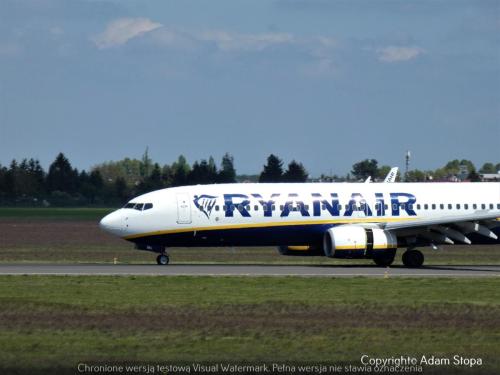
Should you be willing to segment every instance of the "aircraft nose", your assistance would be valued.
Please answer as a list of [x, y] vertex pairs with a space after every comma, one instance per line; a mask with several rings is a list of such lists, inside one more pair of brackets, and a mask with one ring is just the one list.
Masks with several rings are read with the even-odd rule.
[[121, 214], [120, 210], [111, 213], [107, 215], [101, 219], [100, 224], [101, 229], [112, 234], [117, 235], [121, 235], [123, 231], [124, 227], [124, 219]]

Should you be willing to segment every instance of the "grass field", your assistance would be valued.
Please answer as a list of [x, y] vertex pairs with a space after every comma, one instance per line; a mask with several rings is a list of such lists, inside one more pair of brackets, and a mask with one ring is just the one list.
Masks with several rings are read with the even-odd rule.
[[[0, 208], [0, 262], [57, 262], [64, 263], [87, 262], [112, 263], [116, 258], [119, 263], [154, 263], [155, 256], [151, 253], [134, 250], [132, 244], [103, 232], [98, 226], [99, 219], [111, 210], [102, 208], [66, 208], [62, 209], [48, 208]], [[340, 260], [321, 257], [287, 257], [279, 255], [276, 248], [169, 248], [172, 263], [208, 263], [267, 264], [373, 264], [371, 260]], [[434, 251], [429, 248], [423, 248], [427, 265], [478, 265], [482, 264], [495, 265], [500, 264], [500, 246], [444, 246], [442, 251]], [[394, 264], [401, 264], [400, 254]]]
[[451, 356], [456, 354], [482, 359], [483, 366], [472, 369], [467, 367], [429, 368], [425, 373], [490, 373], [500, 371], [498, 344], [500, 340], [500, 279], [343, 279], [188, 277], [163, 278], [153, 277], [94, 277], [2, 276], [0, 280], [0, 372], [5, 373], [17, 369], [22, 373], [31, 373], [35, 370], [73, 373], [80, 362], [110, 364], [129, 362], [142, 363], [164, 363], [222, 362], [245, 363], [275, 362], [290, 363], [350, 363], [359, 365], [361, 354], [376, 356], [422, 355]]
[[17, 207], [13, 208], [4, 207], [0, 207], [0, 219], [36, 220], [89, 220], [98, 222], [103, 217], [114, 210], [113, 208], [21, 208]]

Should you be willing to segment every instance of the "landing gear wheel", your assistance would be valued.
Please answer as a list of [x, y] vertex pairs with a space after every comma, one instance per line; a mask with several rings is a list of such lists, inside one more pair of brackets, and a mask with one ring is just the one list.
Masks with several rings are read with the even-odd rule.
[[402, 261], [405, 266], [411, 268], [418, 268], [422, 266], [424, 262], [424, 255], [418, 250], [407, 250], [402, 256]]
[[376, 265], [380, 267], [386, 267], [390, 266], [393, 262], [395, 257], [396, 250], [392, 250], [387, 250], [386, 252], [379, 254], [374, 254], [373, 256], [373, 260]]
[[157, 256], [156, 260], [158, 265], [168, 265], [169, 261], [169, 256], [166, 254], [161, 254]]

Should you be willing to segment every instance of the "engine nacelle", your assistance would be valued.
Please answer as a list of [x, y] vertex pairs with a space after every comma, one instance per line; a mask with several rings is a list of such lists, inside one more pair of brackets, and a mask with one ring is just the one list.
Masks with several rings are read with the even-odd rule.
[[348, 225], [343, 226], [338, 226], [331, 228], [325, 232], [323, 244], [324, 255], [328, 257], [349, 258], [372, 258], [374, 254], [385, 251], [388, 249], [397, 249], [397, 237], [391, 232], [378, 228], [365, 228], [360, 226]]

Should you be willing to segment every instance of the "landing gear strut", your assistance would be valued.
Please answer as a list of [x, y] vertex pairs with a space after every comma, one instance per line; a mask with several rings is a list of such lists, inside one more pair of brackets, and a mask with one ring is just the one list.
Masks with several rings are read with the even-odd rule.
[[402, 261], [405, 266], [411, 268], [418, 268], [422, 266], [424, 262], [424, 255], [419, 250], [413, 249], [409, 249], [403, 253], [402, 257]]
[[164, 251], [163, 253], [159, 254], [156, 259], [158, 265], [168, 265], [169, 261], [169, 256]]

